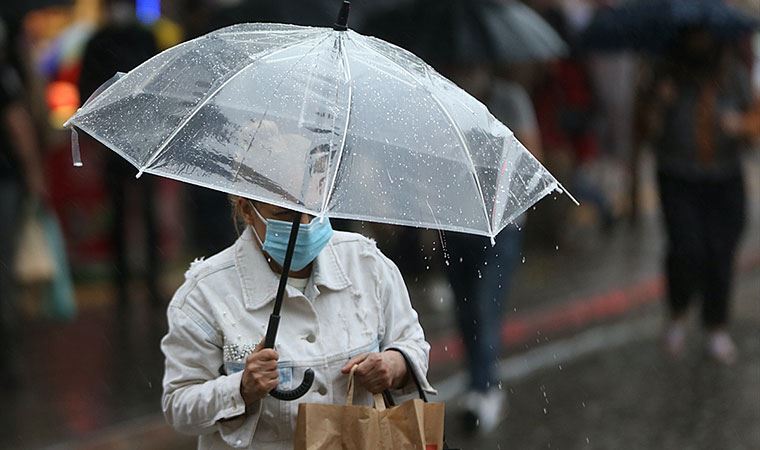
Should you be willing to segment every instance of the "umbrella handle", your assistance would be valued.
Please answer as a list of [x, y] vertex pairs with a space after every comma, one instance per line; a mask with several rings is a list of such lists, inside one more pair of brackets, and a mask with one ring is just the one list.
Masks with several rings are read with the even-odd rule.
[[276, 388], [269, 392], [271, 396], [279, 400], [286, 401], [292, 401], [298, 399], [307, 393], [313, 384], [315, 375], [313, 369], [309, 368], [305, 370], [303, 379], [301, 383], [297, 388], [290, 390], [280, 390]]

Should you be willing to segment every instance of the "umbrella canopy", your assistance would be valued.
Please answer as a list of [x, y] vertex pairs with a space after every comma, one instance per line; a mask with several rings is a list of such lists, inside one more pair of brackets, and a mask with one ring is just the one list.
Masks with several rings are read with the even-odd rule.
[[242, 24], [222, 29], [166, 50], [112, 83], [91, 99], [66, 124], [81, 129], [115, 151], [143, 172], [156, 174], [318, 216], [336, 217], [468, 232], [492, 237], [538, 200], [562, 186], [483, 105], [410, 53], [380, 40], [349, 31], [276, 24]]
[[508, 0], [418, 0], [372, 17], [363, 29], [365, 33], [378, 36], [414, 52], [435, 67], [488, 63], [504, 64], [546, 60], [564, 56], [567, 52], [567, 46], [553, 28], [533, 10], [520, 2]]
[[720, 40], [733, 40], [757, 28], [760, 22], [722, 0], [631, 0], [613, 8], [604, 8], [598, 11], [591, 23], [581, 36], [581, 46], [589, 50], [612, 51], [629, 49], [656, 52], [664, 51], [669, 48], [682, 29], [692, 27], [704, 27]]

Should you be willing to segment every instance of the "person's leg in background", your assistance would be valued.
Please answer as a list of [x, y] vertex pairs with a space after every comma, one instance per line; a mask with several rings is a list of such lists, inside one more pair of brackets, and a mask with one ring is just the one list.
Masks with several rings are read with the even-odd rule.
[[19, 328], [18, 323], [20, 319], [16, 311], [17, 284], [14, 271], [14, 264], [19, 231], [21, 223], [21, 214], [22, 192], [20, 185], [14, 181], [2, 181], [0, 185], [0, 237], [0, 389], [13, 389], [20, 380], [19, 353]]
[[111, 235], [113, 269], [112, 274], [113, 285], [116, 290], [117, 304], [120, 309], [127, 308], [129, 301], [129, 291], [128, 287], [130, 274], [128, 253], [126, 220], [127, 196], [127, 185], [130, 180], [126, 179], [126, 175], [110, 171], [107, 182], [111, 199], [112, 214]]
[[481, 348], [481, 362], [485, 380], [485, 389], [481, 389], [481, 396], [478, 409], [478, 424], [482, 432], [489, 432], [496, 427], [506, 413], [506, 395], [502, 388], [501, 380], [498, 371], [502, 347], [501, 333], [504, 316], [504, 306], [508, 297], [521, 249], [522, 234], [514, 225], [510, 225], [498, 235], [494, 246], [485, 240], [484, 260], [475, 287], [475, 303], [479, 312], [480, 338], [475, 344]]
[[679, 357], [685, 349], [686, 341], [686, 318], [691, 300], [697, 292], [705, 261], [707, 257], [704, 240], [705, 231], [700, 212], [700, 186], [695, 182], [687, 182], [661, 173], [658, 178], [662, 211], [664, 218], [667, 243], [665, 262], [665, 269], [667, 289], [666, 293], [670, 319], [663, 338], [664, 349], [673, 357]]
[[496, 245], [492, 247], [489, 238], [448, 234], [447, 239], [451, 259], [449, 273], [456, 300], [456, 314], [465, 348], [470, 379], [469, 390], [465, 397], [465, 424], [471, 431], [490, 432], [499, 422], [504, 413], [505, 395], [501, 390], [498, 374], [498, 364], [501, 348], [501, 328], [505, 298], [508, 293], [520, 249], [521, 234], [512, 224], [497, 236]]
[[476, 261], [478, 253], [472, 251], [473, 247], [482, 244], [481, 238], [455, 233], [447, 233], [445, 237], [449, 260], [447, 267], [447, 273], [455, 299], [455, 310], [457, 322], [466, 351], [466, 356], [470, 370], [470, 389], [485, 387], [487, 380], [482, 369], [480, 349], [475, 343], [478, 339], [479, 331], [479, 315], [477, 309], [473, 307], [475, 300], [475, 285], [478, 267]]
[[143, 220], [146, 236], [146, 255], [147, 261], [145, 277], [149, 299], [149, 304], [154, 307], [158, 307], [162, 306], [163, 302], [160, 286], [160, 277], [161, 273], [160, 262], [160, 230], [155, 207], [159, 184], [153, 176], [147, 176], [142, 182], [141, 186], [139, 186], [144, 207], [143, 214]]
[[736, 347], [727, 330], [729, 316], [732, 285], [737, 250], [745, 220], [745, 196], [743, 180], [741, 176], [710, 184], [703, 198], [704, 220], [707, 227], [708, 257], [703, 279], [702, 322], [708, 334], [707, 351], [710, 356], [725, 364], [730, 364], [736, 361], [738, 353]]

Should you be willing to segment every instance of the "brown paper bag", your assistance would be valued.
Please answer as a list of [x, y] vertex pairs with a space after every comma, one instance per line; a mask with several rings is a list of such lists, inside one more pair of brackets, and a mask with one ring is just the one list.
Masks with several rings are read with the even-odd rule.
[[346, 405], [312, 404], [300, 404], [298, 414], [294, 439], [294, 450], [301, 450], [439, 450], [443, 449], [443, 435], [444, 403], [426, 403], [418, 398], [387, 409], [382, 394], [374, 394], [375, 407], [353, 405], [353, 394], [354, 386], [352, 369], [349, 378], [349, 385]]

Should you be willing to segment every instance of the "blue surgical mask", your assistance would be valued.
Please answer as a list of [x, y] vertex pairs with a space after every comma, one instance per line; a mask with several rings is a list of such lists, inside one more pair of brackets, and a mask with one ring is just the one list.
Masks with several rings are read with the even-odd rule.
[[[301, 270], [314, 261], [319, 254], [329, 242], [334, 232], [328, 218], [315, 218], [308, 224], [300, 224], [290, 270], [295, 271]], [[280, 266], [284, 265], [285, 256], [292, 226], [291, 222], [263, 218], [256, 208], [251, 204], [253, 209], [261, 220], [266, 223], [266, 236], [262, 242], [255, 229], [252, 228], [264, 251], [276, 261]]]

